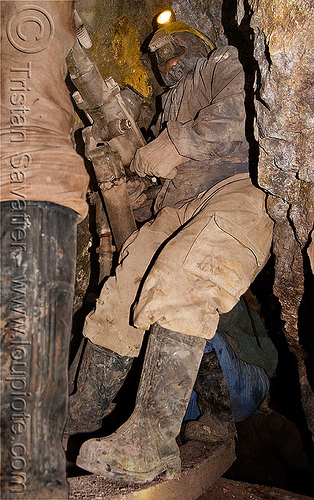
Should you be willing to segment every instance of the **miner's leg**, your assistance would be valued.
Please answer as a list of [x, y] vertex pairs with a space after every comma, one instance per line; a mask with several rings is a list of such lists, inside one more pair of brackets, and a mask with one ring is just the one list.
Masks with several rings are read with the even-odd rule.
[[230, 404], [230, 397], [227, 384], [217, 357], [214, 351], [206, 352], [206, 347], [194, 388], [192, 401], [195, 401], [194, 406], [189, 401], [189, 405], [182, 428], [182, 433], [185, 439], [199, 440], [210, 444], [227, 440], [235, 437], [235, 423]]
[[159, 474], [165, 472], [169, 475], [173, 473], [180, 473], [181, 469], [179, 450], [176, 441], [196, 377], [203, 352], [205, 343], [205, 339], [190, 336], [167, 330], [155, 324], [151, 329], [134, 412], [129, 420], [114, 434], [106, 438], [90, 440], [83, 444], [77, 462], [79, 466], [87, 470], [115, 479], [120, 478], [140, 482], [150, 481]]
[[[131, 419], [111, 437], [88, 441], [82, 447], [78, 460], [80, 467], [108, 476], [131, 479], [137, 481], [147, 481], [164, 471], [179, 471], [179, 454], [175, 442], [195, 379], [205, 343], [202, 337], [212, 338], [216, 330], [220, 313], [231, 310], [268, 257], [272, 228], [272, 224], [265, 213], [264, 204], [264, 195], [254, 188], [248, 179], [239, 178], [239, 184], [231, 183], [225, 191], [220, 190], [218, 199], [207, 201], [200, 199], [201, 211], [193, 210], [191, 219], [164, 244], [154, 256], [152, 267], [148, 269], [134, 309], [134, 324], [144, 330], [154, 323], [159, 325], [154, 327], [147, 352], [136, 409]], [[238, 222], [244, 223], [244, 232]], [[147, 440], [140, 437], [148, 436]]]
[[1, 341], [1, 498], [48, 499], [67, 499], [66, 464], [62, 441], [62, 434], [66, 419], [68, 386], [67, 377], [68, 352], [71, 327], [76, 261], [76, 236], [77, 214], [69, 208], [47, 202], [25, 202], [19, 201], [1, 202], [1, 316], [3, 327]]
[[[1, 116], [1, 170], [0, 183], [2, 247], [1, 285], [3, 326], [1, 352], [2, 362], [1, 383], [2, 397], [1, 488], [2, 498], [49, 499], [67, 499], [66, 467], [61, 438], [66, 416], [68, 348], [71, 325], [76, 261], [76, 223], [85, 217], [87, 212], [86, 193], [89, 179], [82, 160], [74, 150], [70, 132], [74, 121], [74, 110], [64, 81], [66, 77], [66, 57], [75, 40], [72, 1], [24, 3], [21, 11], [19, 1], [1, 2], [1, 85], [3, 109]], [[21, 44], [13, 43], [9, 28], [19, 18], [22, 23], [27, 19], [27, 36], [20, 38]], [[48, 22], [40, 36], [36, 36], [43, 17]], [[17, 125], [12, 127], [12, 116]], [[19, 84], [17, 88], [11, 86], [14, 82]]]
[[190, 415], [191, 421], [186, 424], [184, 430], [185, 438], [211, 443], [223, 440], [235, 434], [234, 422], [238, 422], [247, 418], [257, 410], [267, 396], [269, 389], [269, 380], [265, 371], [262, 367], [247, 363], [237, 357], [225, 335], [217, 331], [213, 339], [208, 340], [195, 386], [198, 405], [202, 416], [197, 421]]
[[216, 334], [213, 338], [207, 341], [203, 357], [193, 393], [193, 398], [189, 405], [185, 420], [191, 421], [183, 425], [185, 438], [206, 441], [210, 443], [228, 437], [233, 421], [238, 422], [248, 417], [255, 412], [267, 396], [269, 388], [268, 374], [270, 377], [275, 371], [277, 363], [277, 354], [257, 313], [247, 303], [243, 297], [229, 313], [221, 315]]
[[73, 435], [79, 433], [87, 433], [95, 431], [101, 427], [103, 419], [110, 404], [122, 386], [132, 364], [134, 357], [122, 356], [110, 350], [94, 344], [88, 339], [84, 351], [79, 371], [77, 385], [77, 390], [74, 395], [69, 397], [69, 405], [68, 418], [64, 435]]
[[[247, 363], [237, 357], [227, 338], [223, 333], [217, 332], [213, 338], [207, 343], [211, 344], [216, 354], [229, 390], [230, 398], [230, 406], [236, 422], [240, 422], [254, 413], [259, 407], [267, 396], [269, 389], [269, 380], [265, 371], [262, 367], [252, 364]], [[204, 390], [201, 392], [206, 400], [206, 394]]]
[[123, 384], [133, 360], [138, 354], [141, 347], [144, 330], [136, 329], [131, 325], [130, 308], [135, 299], [141, 278], [150, 264], [153, 255], [162, 243], [180, 225], [176, 210], [166, 209], [154, 221], [143, 226], [139, 232], [134, 234], [127, 240], [120, 253], [120, 261], [116, 271], [116, 276], [109, 278], [104, 285], [97, 303], [96, 310], [87, 317], [83, 332], [88, 339], [83, 356], [78, 377], [76, 393], [70, 396], [69, 413], [65, 432], [65, 436], [81, 433], [86, 433], [94, 431], [100, 428], [108, 407]]

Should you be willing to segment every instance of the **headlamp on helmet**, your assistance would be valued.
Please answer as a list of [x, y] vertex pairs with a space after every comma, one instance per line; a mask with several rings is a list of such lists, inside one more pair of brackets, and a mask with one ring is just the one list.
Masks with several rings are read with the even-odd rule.
[[[163, 46], [177, 44], [181, 49], [177, 48], [173, 48], [173, 57], [185, 51], [184, 48], [180, 46], [174, 34], [183, 33], [191, 33], [201, 39], [208, 48], [209, 51], [215, 49], [215, 45], [207, 36], [185, 23], [175, 21], [174, 15], [171, 10], [162, 12], [162, 13], [157, 16], [156, 20], [158, 28], [155, 32], [147, 48], [152, 52], [155, 52], [158, 60], [160, 53], [160, 59], [164, 62], [172, 57], [168, 57], [165, 59], [167, 50], [171, 56], [171, 52], [170, 49], [165, 49], [165, 54], [161, 55], [162, 51], [161, 50]], [[159, 19], [164, 20], [163, 24], [157, 20]], [[168, 11], [169, 14], [165, 15]]]
[[166, 10], [162, 12], [156, 17], [156, 21], [157, 27], [160, 27], [165, 24], [176, 21], [175, 20], [175, 16], [172, 10]]
[[197, 61], [200, 57], [206, 57], [215, 47], [212, 41], [205, 35], [185, 23], [175, 21], [171, 11], [164, 11], [154, 19], [158, 29], [154, 33], [148, 45], [149, 51], [155, 55], [159, 72], [164, 83], [170, 87], [174, 85], [188, 73], [194, 69]]

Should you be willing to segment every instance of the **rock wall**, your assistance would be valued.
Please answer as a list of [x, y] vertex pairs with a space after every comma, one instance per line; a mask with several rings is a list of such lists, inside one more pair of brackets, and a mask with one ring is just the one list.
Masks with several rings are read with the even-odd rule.
[[[314, 218], [313, 195], [314, 185], [313, 154], [313, 77], [314, 57], [313, 10], [308, 0], [248, 0], [252, 15], [251, 25], [254, 31], [254, 56], [258, 63], [258, 71], [255, 84], [256, 96], [256, 132], [259, 143], [258, 184], [269, 193], [267, 205], [268, 211], [275, 222], [273, 249], [276, 258], [274, 292], [280, 300], [285, 332], [290, 348], [296, 355], [299, 363], [300, 381], [303, 403], [309, 426], [314, 434], [313, 415], [314, 407], [313, 394], [309, 382], [304, 361], [306, 355], [301, 348], [300, 322], [304, 319], [300, 317], [300, 305], [304, 295], [304, 273], [310, 273], [310, 261], [313, 269], [313, 245], [311, 238]], [[312, 290], [305, 290], [309, 298], [313, 298]], [[242, 0], [239, 4], [239, 13], [243, 12]], [[314, 343], [307, 338], [306, 344]]]
[[287, 335], [291, 345], [298, 350], [298, 309], [303, 293], [303, 252], [308, 245], [314, 219], [313, 204], [314, 171], [312, 166], [313, 122], [313, 102], [312, 89], [314, 56], [312, 50], [314, 39], [312, 28], [313, 18], [310, 8], [310, 1], [258, 1], [253, 0], [250, 5], [253, 10], [252, 24], [255, 35], [255, 54], [260, 70], [260, 83], [256, 103], [258, 136], [260, 151], [258, 174], [259, 185], [272, 195], [268, 200], [268, 211], [275, 221], [274, 251], [276, 256], [276, 269], [275, 292], [280, 299], [283, 309], [282, 313], [286, 326]]

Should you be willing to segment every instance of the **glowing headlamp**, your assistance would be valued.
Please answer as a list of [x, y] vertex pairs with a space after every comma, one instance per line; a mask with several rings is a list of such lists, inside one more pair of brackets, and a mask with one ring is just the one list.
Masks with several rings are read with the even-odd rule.
[[[156, 52], [157, 58], [164, 62], [170, 58], [170, 52], [173, 56], [178, 55], [185, 51], [183, 48], [175, 38], [175, 35], [181, 33], [190, 33], [196, 36], [203, 41], [210, 51], [215, 50], [215, 44], [205, 35], [196, 29], [185, 23], [176, 21], [174, 12], [172, 10], [168, 9], [155, 16], [152, 22], [153, 28], [152, 36], [147, 46], [150, 52]], [[169, 53], [168, 55], [166, 45], [172, 45], [172, 53], [169, 47]], [[179, 47], [175, 47], [176, 44]]]
[[172, 10], [166, 10], [162, 12], [156, 17], [156, 23], [158, 27], [160, 27], [168, 23], [176, 21], [175, 20], [175, 16]]

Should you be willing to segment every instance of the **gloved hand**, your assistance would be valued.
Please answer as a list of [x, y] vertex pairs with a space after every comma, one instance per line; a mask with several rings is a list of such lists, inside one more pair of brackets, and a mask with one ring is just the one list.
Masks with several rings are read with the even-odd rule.
[[138, 149], [130, 165], [130, 170], [137, 173], [139, 176], [143, 177], [146, 175], [164, 178], [171, 179], [176, 175], [176, 167], [188, 161], [190, 159], [180, 155], [173, 144], [169, 137], [167, 130], [164, 130], [159, 136], [150, 143]]
[[136, 176], [128, 179], [126, 184], [131, 204], [132, 209], [134, 210], [138, 208], [143, 205], [147, 201], [147, 197], [144, 191], [151, 185], [151, 181], [146, 178], [140, 178]]

